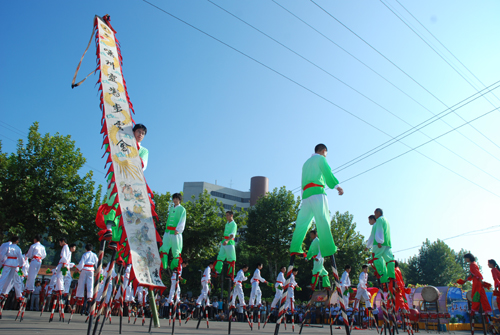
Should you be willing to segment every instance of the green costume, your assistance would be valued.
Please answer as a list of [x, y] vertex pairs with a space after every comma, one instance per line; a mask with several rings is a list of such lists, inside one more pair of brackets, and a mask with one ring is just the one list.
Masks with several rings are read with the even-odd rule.
[[304, 238], [312, 223], [312, 220], [315, 219], [317, 231], [320, 238], [320, 248], [324, 257], [331, 256], [337, 251], [330, 228], [330, 214], [325, 189], [325, 185], [332, 189], [337, 187], [339, 183], [333, 174], [329, 165], [325, 157], [319, 154], [315, 154], [304, 163], [302, 170], [302, 182], [303, 198], [301, 207], [297, 217], [296, 224], [290, 248], [290, 253], [302, 253], [302, 245]]
[[183, 243], [182, 234], [184, 230], [186, 221], [186, 211], [184, 207], [180, 205], [170, 208], [166, 226], [166, 230], [163, 237], [163, 243], [159, 251], [162, 255], [162, 260], [163, 268], [167, 270], [168, 264], [168, 255], [171, 248], [173, 257], [174, 258], [170, 266], [172, 270], [178, 267], [180, 254], [182, 253]]
[[[371, 235], [367, 241], [367, 247], [372, 249], [374, 254], [373, 263], [380, 277], [381, 284], [389, 282], [389, 278], [395, 279], [395, 270], [394, 257], [392, 253], [392, 248], [390, 234], [390, 226], [384, 216], [380, 216], [372, 227]], [[381, 245], [380, 249], [378, 246], [379, 242]]]
[[[223, 261], [229, 262], [233, 268], [229, 272], [234, 274], [234, 264], [236, 260], [235, 243], [234, 239], [236, 235], [237, 231], [237, 226], [233, 219], [231, 222], [227, 222], [225, 226], [224, 235], [224, 239], [221, 243], [221, 247], [218, 255], [216, 264], [214, 269], [219, 273], [221, 273], [223, 266]], [[227, 241], [227, 245], [223, 245], [224, 241]], [[232, 235], [232, 238], [229, 236]]]
[[320, 241], [317, 236], [312, 242], [308, 251], [307, 256], [308, 260], [314, 259], [314, 263], [312, 272], [313, 276], [311, 280], [313, 287], [315, 287], [319, 278], [322, 278], [322, 284], [324, 288], [330, 287], [331, 285], [329, 280], [328, 273], [324, 267], [324, 259], [321, 255], [320, 246]]

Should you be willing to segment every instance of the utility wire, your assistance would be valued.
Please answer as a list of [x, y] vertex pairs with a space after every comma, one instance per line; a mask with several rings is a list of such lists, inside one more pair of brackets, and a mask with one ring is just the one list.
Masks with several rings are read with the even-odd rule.
[[[391, 8], [382, 0], [379, 0], [382, 4], [396, 16], [402, 22], [416, 35], [430, 48], [446, 63], [461, 77], [474, 89], [477, 91], [478, 89], [466, 78], [449, 62], [432, 46], [419, 34], [406, 22]], [[500, 146], [493, 141], [481, 131], [472, 125], [469, 125], [478, 132], [485, 138], [494, 145], [500, 149]], [[486, 101], [488, 101], [493, 107], [497, 107], [486, 97], [485, 96]], [[466, 120], [457, 114], [461, 118], [465, 121]]]
[[[340, 79], [320, 66], [282, 43], [259, 29], [241, 18], [215, 3], [211, 0], [207, 0], [207, 1], [228, 14], [255, 30], [299, 57], [330, 76], [376, 105], [400, 120], [412, 127], [410, 130], [415, 128], [419, 125], [414, 126], [386, 108], [382, 106], [364, 94]], [[437, 145], [438, 144], [456, 156], [460, 158], [484, 173], [500, 182], [500, 179], [499, 179], [465, 158], [456, 152], [436, 140]], [[422, 127], [416, 130], [418, 131], [430, 139], [430, 136], [421, 131]], [[383, 148], [386, 148], [393, 144], [397, 143], [399, 140], [394, 141]], [[346, 167], [350, 166], [362, 160], [361, 158], [360, 160]], [[373, 153], [363, 158], [364, 159], [372, 155]], [[405, 137], [415, 133], [413, 132], [405, 136]], [[390, 140], [381, 145], [383, 145], [393, 140]], [[451, 110], [454, 106], [447, 109]], [[377, 152], [383, 150], [381, 149], [376, 151]], [[437, 118], [434, 122], [441, 118]], [[442, 116], [448, 115], [448, 113]], [[436, 115], [442, 114], [440, 113]], [[429, 121], [427, 120], [423, 122]], [[344, 170], [342, 169], [338, 171]]]
[[[381, 166], [402, 156], [433, 141], [438, 138], [442, 137], [458, 129], [487, 115], [499, 109], [500, 107], [491, 110], [471, 120], [466, 122], [461, 125], [442, 134], [428, 141], [423, 143], [420, 145], [409, 150], [390, 159], [373, 167], [358, 174], [343, 181], [344, 183], [372, 170]], [[470, 180], [468, 180], [477, 186], [490, 193], [500, 198], [500, 195], [497, 194], [489, 190]], [[454, 173], [460, 176], [462, 176], [455, 172]]]
[[1, 136], [15, 143], [16, 143], [18, 142], [2, 134], [0, 134], [0, 136]]
[[[309, 0], [314, 4], [323, 11], [329, 16], [349, 31], [373, 50], [385, 59], [402, 73], [410, 79], [438, 101], [446, 107], [449, 107], [445, 103], [436, 96], [411, 76], [396, 64], [383, 54], [374, 47], [360, 36], [347, 26], [326, 10], [318, 4], [313, 0]], [[464, 121], [466, 120], [456, 112], [456, 115]], [[460, 132], [459, 133], [463, 136], [470, 140], [467, 136]], [[479, 132], [476, 128], [472, 128]]]
[[[325, 97], [315, 92], [310, 89], [287, 76], [263, 63], [247, 54], [226, 43], [212, 35], [189, 23], [176, 16], [165, 10], [153, 4], [146, 0], [141, 0], [144, 2], [181, 22], [224, 45], [242, 55], [265, 67], [275, 73], [299, 86], [320, 98], [324, 100], [358, 119], [372, 127], [387, 135], [391, 137], [391, 136], [380, 129], [376, 127], [359, 117], [345, 109], [341, 107]], [[461, 175], [417, 150], [415, 151], [425, 157], [443, 167], [459, 176], [484, 189], [484, 188], [473, 182], [469, 179]], [[411, 147], [403, 143], [406, 146], [410, 148]]]

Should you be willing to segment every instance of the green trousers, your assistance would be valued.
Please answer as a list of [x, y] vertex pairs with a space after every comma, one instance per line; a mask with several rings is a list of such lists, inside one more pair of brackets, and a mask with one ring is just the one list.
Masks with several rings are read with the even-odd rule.
[[375, 243], [372, 249], [374, 254], [374, 259], [375, 259], [373, 263], [377, 271], [380, 276], [380, 283], [388, 283], [390, 278], [395, 279], [395, 265], [393, 261], [394, 257], [391, 248], [387, 246], [382, 246], [380, 249]]
[[163, 237], [163, 243], [159, 250], [160, 253], [165, 253], [162, 258], [163, 269], [168, 269], [168, 255], [171, 249], [172, 251], [173, 259], [170, 265], [170, 267], [172, 270], [178, 267], [179, 263], [179, 257], [182, 252], [183, 245], [183, 241], [182, 234], [171, 234], [168, 230]]

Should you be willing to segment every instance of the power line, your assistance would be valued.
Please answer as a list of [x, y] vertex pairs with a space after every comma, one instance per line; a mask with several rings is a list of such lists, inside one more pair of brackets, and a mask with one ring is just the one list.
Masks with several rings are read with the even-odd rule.
[[[394, 88], [399, 91], [427, 111], [433, 115], [435, 115], [432, 111], [414, 98], [404, 91], [398, 86], [393, 83], [388, 79], [368, 65], [344, 48], [331, 39], [320, 31], [305, 21], [285, 7], [274, 0], [270, 0], [274, 3], [288, 13], [326, 39], [331, 43], [364, 66], [385, 81], [389, 84]], [[457, 132], [491, 157], [495, 159], [500, 162], [500, 158], [490, 152], [462, 133], [459, 131]], [[453, 127], [450, 124], [444, 120], [440, 120], [451, 128]]]
[[[485, 116], [499, 109], [500, 107], [491, 110], [467, 122], [463, 123], [463, 124], [440, 135], [420, 145], [409, 150], [390, 159], [373, 167], [358, 174], [343, 181], [344, 183], [361, 175], [383, 165], [402, 156], [423, 146], [433, 141], [438, 138], [442, 137], [454, 131], [459, 128], [460, 128]], [[466, 179], [477, 186], [490, 193], [500, 198], [500, 195], [497, 194], [466, 178], [455, 172], [454, 173]]]
[[[406, 72], [387, 57], [369, 43], [351, 29], [322, 7], [313, 0], [309, 0], [314, 4], [350, 32], [385, 59], [402, 73], [414, 82], [430, 95], [446, 107], [448, 107], [446, 104], [431, 92]], [[457, 113], [455, 113], [458, 117], [465, 121], [465, 119]], [[474, 127], [471, 127], [484, 136], [486, 136]], [[465, 134], [460, 133], [465, 137], [468, 138]]]
[[[377, 127], [376, 127], [359, 117], [347, 110], [336, 104], [332, 101], [321, 95], [315, 92], [310, 89], [278, 71], [245, 53], [212, 35], [172, 14], [169, 12], [153, 4], [146, 0], [142, 0], [144, 2], [181, 22], [187, 25], [205, 35], [224, 45], [242, 55], [250, 59], [286, 79], [329, 103], [354, 117], [383, 133], [390, 137], [393, 137]], [[424, 154], [414, 148], [409, 151], [414, 150], [423, 156], [443, 167], [467, 180], [476, 185], [484, 189], [484, 188], [473, 182], [461, 175], [447, 167]], [[411, 147], [401, 142], [401, 143], [410, 148]]]
[[[475, 230], [467, 232], [454, 236], [442, 239], [440, 239], [438, 240], [444, 241], [460, 237], [465, 236], [472, 236], [477, 234], [469, 235], [472, 233], [483, 232], [479, 234], [490, 233], [491, 233], [491, 231], [485, 232], [483, 231], [499, 228], [500, 226], [500, 225], [495, 225], [490, 227], [477, 230]], [[393, 252], [395, 253], [410, 250], [416, 248], [421, 247], [421, 245], [417, 245], [419, 246], [415, 246], [400, 250], [396, 251]], [[496, 230], [492, 232], [496, 232], [498, 230]]]
[[[477, 91], [477, 88], [466, 78], [450, 63], [433, 47], [419, 34], [393, 10], [382, 0], [378, 0], [389, 10], [414, 33], [430, 48], [445, 62], [460, 76], [474, 89]], [[500, 149], [500, 146], [493, 141], [482, 132], [472, 125], [469, 125], [478, 132], [491, 143], [496, 146]], [[486, 100], [494, 107], [496, 107], [492, 102], [485, 97]], [[465, 121], [461, 116], [457, 114], [460, 117]]]
[[2, 134], [0, 134], [0, 136], [1, 136], [15, 143], [16, 143], [18, 142]]

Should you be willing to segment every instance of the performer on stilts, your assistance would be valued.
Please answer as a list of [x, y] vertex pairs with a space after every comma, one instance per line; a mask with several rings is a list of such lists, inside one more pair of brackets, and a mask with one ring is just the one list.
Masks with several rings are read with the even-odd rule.
[[[6, 300], [14, 282], [15, 276], [18, 276], [18, 270], [24, 266], [24, 260], [21, 249], [18, 246], [19, 240], [19, 236], [12, 236], [8, 242], [3, 243], [0, 247], [0, 261], [2, 268], [2, 275], [0, 278], [0, 302], [3, 306], [3, 300]], [[16, 290], [16, 299], [20, 301], [22, 300], [22, 290]]]
[[34, 244], [31, 245], [27, 255], [28, 258], [31, 259], [26, 286], [26, 290], [33, 293], [34, 289], [35, 280], [41, 266], [43, 260], [46, 256], [46, 251], [44, 246], [40, 242], [42, 238], [38, 233], [34, 238]]
[[196, 301], [196, 308], [199, 308], [205, 300], [205, 306], [209, 306], [210, 304], [209, 296], [211, 277], [211, 273], [213, 269], [213, 262], [210, 262], [210, 263], [206, 268], [203, 273], [201, 281], [202, 289], [201, 293], [197, 300]]
[[223, 262], [225, 261], [229, 264], [228, 273], [232, 280], [234, 278], [236, 257], [235, 246], [235, 239], [237, 231], [237, 226], [233, 218], [233, 211], [226, 211], [226, 218], [227, 222], [225, 226], [224, 235], [224, 241], [222, 241], [220, 249], [215, 266], [215, 270], [219, 275], [222, 271], [223, 267]]
[[362, 271], [360, 274], [359, 278], [359, 282], [357, 286], [357, 290], [356, 294], [354, 307], [354, 311], [357, 311], [359, 309], [359, 305], [361, 298], [363, 298], [365, 302], [367, 308], [370, 312], [372, 310], [371, 303], [370, 298], [371, 300], [371, 296], [367, 289], [368, 287], [368, 265], [363, 265], [362, 267]]
[[350, 307], [349, 306], [350, 289], [351, 283], [350, 279], [349, 274], [351, 271], [351, 267], [350, 265], [346, 265], [343, 270], [345, 270], [341, 278], [340, 285], [341, 285], [341, 289], [343, 296], [343, 301], [346, 308]]
[[[339, 280], [334, 255], [337, 250], [331, 231], [330, 213], [325, 189], [327, 186], [332, 189], [336, 189], [339, 195], [343, 195], [343, 190], [339, 185], [338, 179], [334, 176], [326, 158], [328, 152], [327, 147], [323, 144], [318, 144], [315, 148], [315, 152], [304, 164], [302, 170], [302, 203], [297, 217], [296, 224], [290, 248], [291, 258], [287, 276], [291, 272], [295, 255], [303, 255], [302, 244], [314, 218], [319, 239], [321, 253], [323, 257], [331, 257], [332, 263], [332, 269], [336, 285], [337, 296], [341, 305], [342, 312], [345, 316], [345, 308], [342, 301], [342, 293], [337, 291], [340, 291]], [[279, 331], [279, 327], [284, 311], [281, 307], [276, 327], [276, 335]], [[345, 326], [347, 335], [349, 335], [349, 329], [346, 321]], [[286, 300], [287, 291], [286, 290], [281, 301]]]
[[248, 270], [249, 269], [248, 265], [244, 264], [240, 270], [238, 272], [235, 278], [234, 279], [234, 283], [233, 294], [230, 306], [232, 307], [236, 306], [236, 298], [238, 298], [239, 303], [242, 308], [246, 310], [246, 306], [245, 299], [242, 284], [242, 282], [246, 281], [248, 278], [245, 274]]
[[[258, 318], [259, 330], [260, 328], [260, 314], [261, 300], [262, 292], [259, 285], [261, 283], [268, 283], [265, 279], [261, 277], [260, 271], [263, 267], [263, 264], [259, 262], [256, 265], [256, 269], [251, 279], [251, 283], [252, 287], [250, 296], [249, 301], [250, 310], [253, 311], [254, 307], [258, 309]], [[253, 315], [252, 318], [253, 320]]]
[[497, 263], [494, 259], [490, 259], [489, 261], [488, 259], [488, 264], [489, 268], [491, 268], [492, 275], [494, 282], [494, 289], [493, 294], [496, 298], [497, 302], [497, 306], [500, 306], [500, 268]]
[[312, 273], [312, 277], [311, 282], [313, 292], [320, 279], [322, 282], [322, 287], [329, 290], [331, 286], [330, 279], [329, 281], [328, 273], [324, 267], [324, 259], [321, 254], [320, 245], [320, 241], [317, 235], [317, 230], [310, 230], [310, 237], [312, 241], [307, 254], [307, 260], [313, 259], [314, 261]]
[[91, 243], [87, 243], [85, 247], [86, 251], [82, 256], [77, 268], [80, 273], [77, 289], [76, 295], [77, 305], [82, 306], [84, 302], [83, 300], [84, 298], [85, 288], [86, 286], [87, 298], [89, 304], [92, 300], [93, 296], [95, 267], [97, 266], [98, 261], [98, 257], [93, 251], [93, 246]]
[[294, 296], [294, 292], [295, 288], [300, 289], [300, 288], [295, 279], [298, 273], [298, 269], [297, 268], [293, 268], [292, 273], [290, 276], [287, 291], [287, 295], [286, 299], [287, 299], [284, 306], [284, 310], [286, 311], [290, 309], [292, 317], [292, 329], [294, 332], [294, 300], [295, 302]]
[[170, 309], [169, 311], [169, 315], [174, 314], [174, 321], [176, 317], [175, 313], [177, 310], [176, 308], [178, 303], [180, 302], [181, 291], [180, 284], [183, 279], [182, 274], [183, 268], [189, 265], [187, 260], [182, 260], [182, 263], [175, 268], [172, 274], [171, 279], [171, 286], [168, 298], [167, 299], [167, 303]]
[[413, 335], [413, 330], [411, 326], [410, 315], [410, 310], [406, 299], [406, 295], [411, 293], [411, 288], [405, 288], [404, 280], [401, 272], [399, 268], [399, 264], [397, 260], [394, 260], [395, 268], [395, 275], [396, 277], [395, 281], [391, 281], [390, 285], [395, 283], [396, 287], [394, 288], [389, 288], [395, 292], [395, 313], [400, 312], [401, 318], [405, 322], [407, 329], [408, 334], [412, 333]]
[[281, 299], [283, 294], [283, 288], [285, 284], [285, 278], [284, 276], [286, 271], [286, 267], [285, 266], [281, 267], [281, 268], [276, 280], [275, 285], [276, 293], [271, 305], [271, 314], [273, 310], [274, 310]]
[[163, 268], [168, 269], [168, 256], [171, 249], [172, 251], [173, 259], [170, 265], [171, 270], [178, 268], [183, 246], [183, 238], [182, 234], [185, 228], [186, 220], [186, 209], [181, 205], [182, 199], [182, 195], [179, 193], [173, 193], [172, 199], [174, 206], [170, 208], [168, 218], [166, 224], [166, 230], [163, 236], [163, 243], [159, 251], [162, 258]]
[[472, 281], [472, 289], [471, 318], [473, 318], [474, 314], [480, 312], [480, 307], [482, 307], [482, 311], [486, 316], [491, 314], [492, 310], [487, 298], [484, 287], [491, 287], [491, 285], [483, 281], [483, 277], [476, 262], [475, 261], [475, 257], [470, 253], [466, 253], [463, 257], [468, 264], [469, 262], [470, 272], [469, 277], [465, 280], [460, 279], [456, 282], [462, 285], [467, 281]]

